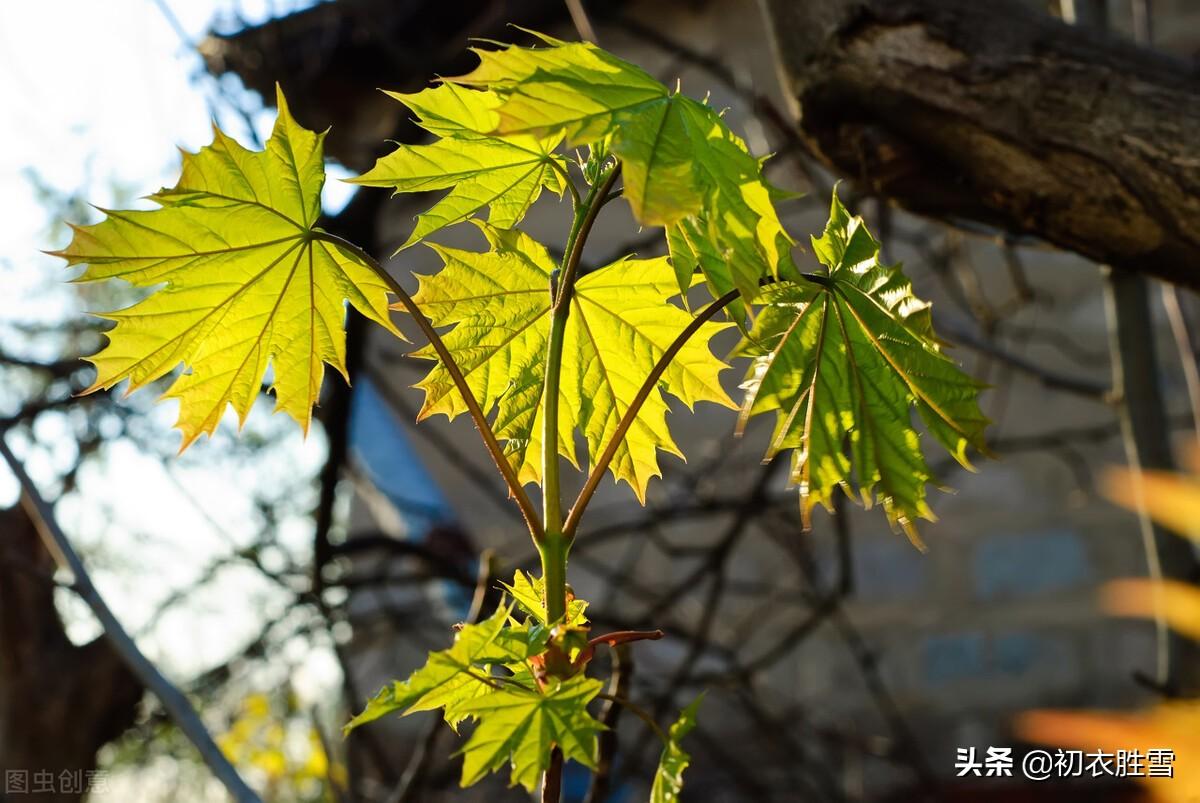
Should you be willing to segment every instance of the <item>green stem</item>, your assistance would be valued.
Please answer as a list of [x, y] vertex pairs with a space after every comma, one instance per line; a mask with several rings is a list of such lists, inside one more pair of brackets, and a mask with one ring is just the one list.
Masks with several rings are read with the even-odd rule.
[[571, 540], [564, 535], [560, 496], [559, 461], [559, 408], [563, 350], [573, 291], [585, 243], [605, 198], [615, 183], [620, 171], [618, 166], [611, 169], [603, 179], [592, 186], [587, 195], [576, 208], [560, 272], [552, 309], [552, 319], [546, 354], [546, 375], [543, 393], [543, 509], [544, 535], [537, 543], [541, 555], [548, 621], [553, 622], [564, 616], [566, 611], [566, 561]]
[[542, 574], [545, 591], [547, 621], [553, 623], [563, 618], [566, 613], [566, 569], [569, 544], [558, 528], [551, 528], [538, 546], [541, 559]]

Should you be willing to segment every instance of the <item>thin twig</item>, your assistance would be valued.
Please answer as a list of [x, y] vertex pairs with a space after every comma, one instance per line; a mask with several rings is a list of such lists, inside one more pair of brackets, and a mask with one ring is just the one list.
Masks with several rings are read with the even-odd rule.
[[559, 803], [561, 799], [561, 791], [562, 771], [564, 760], [563, 754], [560, 748], [556, 746], [551, 749], [550, 762], [544, 775], [541, 799], [542, 803]]
[[650, 713], [626, 698], [607, 693], [599, 693], [596, 698], [607, 700], [616, 703], [631, 712], [645, 723], [664, 744], [670, 743], [666, 733]]
[[[437, 716], [430, 721], [429, 726], [405, 770], [402, 779], [393, 792], [387, 799], [387, 803], [409, 803], [414, 800], [421, 790], [439, 739], [445, 728], [444, 718]], [[484, 609], [492, 579], [496, 573], [496, 560], [493, 550], [488, 549], [481, 554], [475, 590], [469, 612], [466, 620], [469, 624], [479, 622]]]
[[73, 577], [72, 588], [98, 619], [116, 652], [146, 688], [155, 694], [172, 720], [199, 752], [203, 761], [237, 803], [261, 803], [261, 799], [246, 783], [221, 751], [184, 694], [166, 678], [140, 650], [113, 613], [95, 586], [81, 559], [58, 524], [53, 512], [8, 446], [0, 432], [0, 453], [22, 488], [22, 503], [49, 551], [62, 568], [68, 570]]
[[598, 735], [596, 757], [597, 768], [593, 774], [584, 803], [605, 803], [611, 786], [613, 762], [618, 749], [618, 726], [622, 707], [614, 701], [619, 698], [628, 698], [634, 668], [631, 651], [628, 645], [621, 644], [613, 649], [609, 685], [610, 696], [599, 716], [599, 721], [608, 728]]
[[581, 39], [598, 45], [598, 37], [581, 0], [565, 0], [572, 21]]
[[544, 533], [539, 515], [508, 460], [467, 380], [460, 367], [429, 320], [395, 278], [390, 275], [379, 261], [359, 247], [342, 238], [324, 231], [316, 231], [311, 234], [314, 239], [326, 242], [343, 250], [369, 267], [385, 282], [417, 324], [438, 356], [462, 397], [465, 405], [481, 436], [488, 451], [508, 486], [511, 495], [518, 505], [535, 540], [540, 540]]
[[1162, 300], [1179, 356], [1184, 376], [1191, 410], [1193, 431], [1196, 438], [1200, 438], [1200, 372], [1198, 368], [1196, 352], [1193, 348], [1176, 287], [1164, 282], [1161, 286]]

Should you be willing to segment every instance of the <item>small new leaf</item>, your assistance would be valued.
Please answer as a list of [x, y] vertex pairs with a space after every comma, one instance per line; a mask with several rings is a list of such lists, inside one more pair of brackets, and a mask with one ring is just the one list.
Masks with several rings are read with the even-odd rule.
[[307, 431], [328, 363], [345, 376], [345, 301], [399, 337], [388, 318], [388, 285], [355, 256], [315, 237], [324, 177], [322, 136], [300, 127], [291, 116], [282, 92], [277, 97], [279, 115], [264, 152], [249, 151], [216, 128], [213, 143], [194, 154], [184, 153], [179, 184], [149, 197], [161, 207], [150, 211], [106, 211], [107, 218], [98, 224], [76, 228], [71, 244], [56, 253], [72, 264], [88, 264], [80, 282], [119, 278], [141, 288], [158, 288], [146, 298], [126, 309], [100, 315], [117, 322], [104, 349], [90, 359], [98, 370], [89, 392], [112, 387], [128, 379], [130, 392], [186, 366], [163, 397], [178, 399], [183, 448], [215, 429], [229, 403], [243, 422], [258, 395], [269, 363], [273, 368], [277, 409], [288, 413]]
[[446, 650], [430, 653], [426, 664], [412, 673], [406, 681], [394, 681], [383, 689], [368, 703], [367, 707], [344, 726], [344, 733], [399, 710], [404, 716], [415, 712], [443, 708], [446, 721], [454, 727], [466, 717], [461, 706], [477, 697], [495, 691], [486, 664], [515, 657], [506, 642], [507, 625], [510, 609], [501, 607], [490, 618], [478, 624], [464, 625], [457, 633], [453, 646]]
[[[540, 624], [547, 625], [544, 585], [544, 578], [534, 578], [522, 571], [516, 570], [512, 584], [503, 584], [505, 588], [519, 607]], [[570, 598], [568, 602], [566, 620], [566, 627], [579, 627], [589, 623], [585, 613], [588, 604], [584, 599]]]
[[[484, 253], [431, 245], [446, 265], [437, 275], [423, 276], [415, 299], [436, 326], [455, 326], [443, 338], [485, 411], [496, 410], [495, 429], [523, 483], [540, 481], [542, 395], [545, 383], [545, 355], [550, 326], [550, 284], [555, 265], [544, 247], [517, 230], [501, 230], [479, 223], [492, 248]], [[584, 435], [591, 459], [599, 455], [654, 365], [692, 318], [667, 301], [678, 292], [673, 271], [665, 257], [645, 260], [625, 259], [581, 277], [575, 285], [565, 338], [560, 389], [560, 442], [563, 455], [575, 463], [574, 434], [577, 429]], [[656, 389], [642, 407], [610, 466], [617, 481], [627, 481], [641, 500], [650, 478], [660, 475], [656, 450], [681, 455], [666, 426], [667, 405], [663, 393]], [[707, 341], [727, 325], [709, 322], [680, 351], [662, 377], [661, 388], [691, 407], [702, 400], [733, 407], [717, 377], [725, 365], [710, 352]], [[427, 393], [420, 417], [441, 413], [452, 418], [466, 409], [448, 374], [439, 362], [418, 385]], [[433, 359], [432, 350], [423, 349], [417, 355]]]
[[682, 790], [683, 782], [683, 774], [690, 762], [690, 755], [683, 750], [680, 744], [684, 737], [693, 730], [696, 724], [698, 710], [703, 700], [703, 694], [682, 711], [678, 719], [671, 727], [668, 734], [668, 741], [661, 754], [651, 791], [650, 803], [676, 803]]
[[880, 248], [859, 217], [851, 217], [834, 193], [830, 220], [821, 238], [813, 238], [814, 253], [828, 269], [827, 277], [804, 284], [782, 283], [763, 292], [764, 307], [739, 351], [755, 358], [743, 387], [742, 424], [753, 415], [775, 410], [777, 420], [770, 453], [794, 449], [792, 479], [799, 487], [805, 521], [817, 502], [830, 506], [835, 486], [855, 487], [867, 506], [877, 496], [890, 519], [919, 544], [914, 522], [917, 517], [934, 518], [926, 500], [926, 484], [931, 478], [909, 410], [915, 405], [928, 430], [966, 468], [968, 445], [986, 454], [983, 432], [988, 422], [977, 406], [981, 387], [940, 351], [931, 327], [928, 304], [917, 300], [899, 267], [878, 262]]
[[531, 793], [549, 764], [551, 748], [557, 744], [564, 756], [595, 770], [596, 735], [605, 727], [588, 713], [587, 706], [601, 690], [603, 682], [578, 675], [540, 692], [507, 687], [463, 704], [458, 711], [478, 719], [474, 733], [460, 752], [464, 757], [461, 785], [467, 787], [511, 762], [511, 783], [523, 785]]

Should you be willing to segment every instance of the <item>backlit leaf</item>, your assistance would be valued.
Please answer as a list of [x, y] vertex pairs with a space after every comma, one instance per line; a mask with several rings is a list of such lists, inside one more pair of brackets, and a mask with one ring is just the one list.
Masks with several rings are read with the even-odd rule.
[[[483, 253], [432, 245], [446, 264], [441, 273], [422, 277], [417, 302], [437, 326], [455, 326], [444, 338], [485, 411], [496, 410], [495, 428], [523, 482], [540, 481], [541, 412], [546, 344], [550, 327], [550, 276], [555, 267], [544, 247], [521, 232], [500, 230], [480, 223], [492, 249]], [[678, 292], [674, 275], [666, 258], [644, 260], [625, 259], [578, 279], [566, 331], [560, 391], [560, 442], [563, 455], [575, 463], [574, 433], [577, 429], [585, 436], [590, 459], [599, 454], [658, 358], [691, 320], [686, 312], [666, 302]], [[680, 454], [666, 426], [667, 405], [662, 392], [654, 391], [645, 403], [610, 466], [617, 480], [627, 481], [641, 499], [649, 479], [660, 474], [656, 450]], [[662, 378], [661, 388], [692, 408], [698, 400], [733, 406], [718, 382], [718, 374], [726, 366], [712, 355], [706, 342], [726, 325], [707, 322], [678, 354]], [[466, 408], [440, 362], [418, 385], [427, 392], [421, 418], [440, 412], [452, 418]], [[428, 348], [417, 355], [433, 358]]]
[[745, 382], [742, 421], [767, 411], [777, 413], [771, 452], [794, 449], [792, 478], [799, 488], [805, 517], [817, 502], [830, 506], [835, 486], [855, 488], [866, 505], [878, 497], [891, 521], [899, 525], [916, 541], [915, 518], [934, 518], [925, 500], [925, 484], [931, 477], [909, 409], [915, 406], [929, 431], [965, 467], [967, 445], [984, 452], [983, 432], [988, 420], [980, 413], [977, 398], [981, 387], [940, 351], [930, 327], [928, 305], [916, 299], [900, 268], [879, 263], [879, 246], [858, 217], [851, 218], [834, 193], [831, 218], [822, 237], [813, 240], [815, 254], [828, 268], [827, 275], [802, 284], [782, 283], [763, 292], [764, 306], [740, 351], [755, 358]]
[[[495, 661], [509, 617], [509, 609], [502, 607], [482, 623], [464, 625], [457, 633], [452, 647], [429, 654], [425, 665], [415, 671], [404, 681], [394, 681], [385, 687], [368, 703], [367, 707], [344, 726], [346, 734], [362, 725], [394, 712], [405, 714], [443, 708], [446, 721], [456, 726], [465, 716], [460, 707], [468, 701], [496, 690], [488, 683], [489, 671], [483, 665]], [[508, 657], [508, 652], [501, 652], [501, 657]]]
[[1133, 769], [1132, 755], [1138, 753], [1136, 772], [1127, 773], [1148, 793], [1148, 799], [1160, 803], [1193, 803], [1200, 798], [1200, 774], [1189, 771], [1200, 763], [1200, 703], [1190, 700], [1163, 703], [1148, 711], [1127, 712], [1036, 710], [1023, 713], [1016, 720], [1014, 730], [1021, 740], [1084, 751], [1085, 761], [1092, 762], [1096, 753], [1103, 752], [1107, 755], [1101, 766], [1108, 765], [1108, 774], [1116, 774], [1117, 752], [1125, 751], [1128, 769]]
[[563, 135], [494, 137], [487, 134], [499, 122], [496, 110], [500, 100], [492, 93], [464, 88], [453, 84], [444, 84], [410, 95], [388, 93], [420, 114], [422, 127], [443, 138], [424, 145], [399, 145], [394, 152], [381, 158], [370, 171], [350, 181], [362, 185], [393, 188], [398, 194], [451, 188], [450, 193], [418, 217], [417, 224], [401, 250], [448, 226], [470, 218], [486, 208], [490, 209], [489, 220], [495, 226], [506, 229], [516, 225], [546, 186], [560, 194], [566, 188], [560, 171], [566, 171], [563, 157], [553, 154]]
[[618, 113], [642, 111], [646, 106], [666, 99], [668, 91], [665, 86], [641, 69], [587, 42], [564, 42], [537, 34], [549, 47], [528, 48], [508, 46], [495, 50], [473, 48], [481, 63], [472, 72], [449, 80], [462, 84], [486, 88], [500, 93], [505, 101], [498, 109], [497, 133], [545, 135], [553, 131], [563, 131], [571, 147], [596, 141], [614, 128]]
[[[543, 578], [534, 578], [519, 569], [515, 574], [512, 584], [504, 584], [504, 587], [513, 598], [517, 605], [540, 624], [547, 625], [544, 583]], [[579, 627], [589, 623], [585, 613], [588, 603], [583, 599], [573, 598], [568, 600], [566, 623], [567, 627]]]
[[184, 153], [179, 184], [150, 196], [161, 208], [150, 211], [106, 211], [107, 218], [96, 225], [76, 228], [71, 244], [56, 253], [72, 264], [87, 263], [81, 282], [119, 278], [141, 288], [158, 288], [146, 298], [126, 309], [101, 315], [117, 322], [104, 349], [90, 359], [97, 367], [97, 378], [89, 391], [108, 389], [127, 379], [130, 392], [185, 366], [164, 397], [178, 399], [184, 449], [202, 433], [212, 433], [230, 403], [243, 422], [258, 394], [268, 365], [273, 369], [276, 406], [307, 428], [320, 391], [326, 362], [345, 376], [345, 301], [398, 336], [387, 315], [388, 285], [354, 255], [313, 237], [320, 212], [320, 194], [325, 179], [321, 135], [305, 130], [295, 122], [280, 91], [276, 125], [264, 151], [249, 151], [215, 128], [213, 143], [194, 154]]
[[[691, 219], [691, 234], [708, 240], [705, 246], [731, 267], [718, 268], [749, 301], [757, 295], [760, 278], [795, 278], [790, 253], [792, 242], [780, 223], [773, 202], [783, 195], [764, 180], [761, 164], [711, 107], [669, 89], [637, 67], [587, 43], [565, 43], [543, 36], [549, 47], [525, 48], [510, 46], [497, 50], [475, 50], [482, 61], [477, 69], [452, 81], [486, 89], [503, 100], [495, 109], [498, 136], [563, 134], [570, 145], [591, 144], [611, 136], [611, 152], [620, 159], [623, 169], [623, 193], [639, 223], [669, 227]], [[692, 260], [715, 286], [723, 281], [708, 274], [715, 262]]]
[[1193, 640], [1200, 640], [1200, 589], [1192, 584], [1179, 581], [1128, 578], [1109, 582], [1104, 586], [1102, 594], [1103, 607], [1109, 613], [1122, 616], [1137, 616], [1155, 619], [1159, 617], [1171, 628]]
[[1195, 542], [1200, 542], [1200, 477], [1144, 469], [1139, 472], [1122, 468], [1111, 468], [1103, 476], [1103, 487], [1105, 494], [1113, 501], [1131, 510], [1137, 511], [1140, 505], [1144, 505], [1149, 515], [1157, 522], [1177, 533]]
[[474, 733], [460, 752], [464, 757], [461, 785], [465, 787], [475, 783], [489, 773], [511, 763], [511, 783], [523, 785], [531, 793], [549, 764], [551, 748], [556, 745], [561, 749], [564, 757], [594, 769], [596, 736], [605, 727], [588, 713], [587, 705], [602, 689], [601, 681], [578, 675], [547, 688], [543, 693], [508, 687], [465, 703], [458, 710], [478, 720]]
[[683, 738], [695, 728], [698, 710], [703, 700], [703, 694], [684, 709], [677, 721], [672, 725], [668, 734], [669, 739], [662, 752], [651, 790], [650, 803], [676, 803], [682, 790], [683, 782], [683, 774], [690, 762], [691, 756], [683, 750], [680, 744]]

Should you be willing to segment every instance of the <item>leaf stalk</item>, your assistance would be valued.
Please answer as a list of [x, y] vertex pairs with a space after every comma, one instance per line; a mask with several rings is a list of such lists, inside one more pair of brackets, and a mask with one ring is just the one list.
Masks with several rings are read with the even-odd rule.
[[686, 343], [703, 325], [737, 298], [738, 290], [732, 290], [711, 303], [692, 319], [660, 357], [636, 394], [588, 476], [563, 526], [563, 532], [568, 541], [573, 539], [581, 518], [622, 442], [648, 397], [657, 386], [660, 378]]
[[355, 244], [338, 236], [322, 230], [314, 230], [311, 235], [313, 239], [328, 243], [346, 252], [369, 267], [385, 282], [404, 308], [412, 317], [440, 359], [462, 397], [469, 413], [490, 455], [508, 487], [510, 495], [516, 502], [536, 543], [544, 537], [544, 527], [535, 507], [525, 491], [468, 383], [462, 370], [432, 324], [420, 309], [411, 296], [377, 259]]

